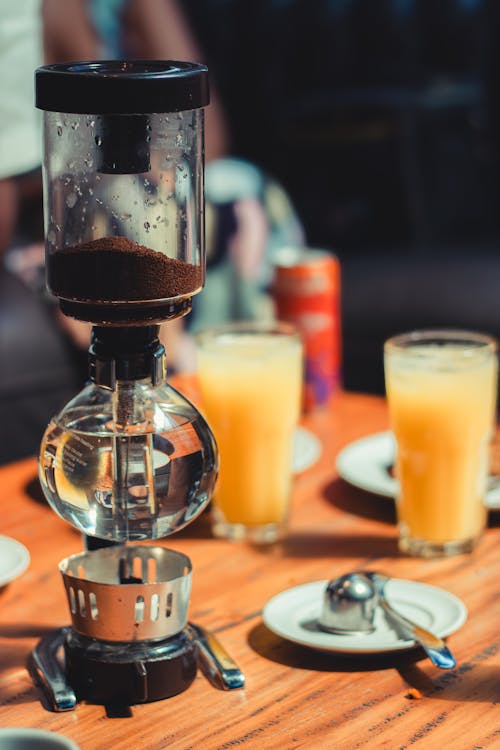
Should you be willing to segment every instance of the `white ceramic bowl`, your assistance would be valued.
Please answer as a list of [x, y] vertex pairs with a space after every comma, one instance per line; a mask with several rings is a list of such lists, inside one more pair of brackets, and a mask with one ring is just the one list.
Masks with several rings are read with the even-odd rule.
[[29, 728], [24, 728], [12, 727], [14, 728], [0, 729], [0, 750], [79, 750], [79, 747], [70, 739], [62, 735], [53, 732]]

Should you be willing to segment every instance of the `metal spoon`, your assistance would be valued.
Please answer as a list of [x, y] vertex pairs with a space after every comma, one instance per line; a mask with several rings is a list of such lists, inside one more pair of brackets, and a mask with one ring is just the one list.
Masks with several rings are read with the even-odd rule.
[[391, 619], [400, 627], [404, 634], [411, 638], [420, 644], [431, 660], [433, 664], [442, 669], [450, 669], [456, 667], [456, 661], [452, 654], [443, 640], [421, 626], [413, 622], [395, 610], [389, 603], [385, 594], [385, 587], [389, 580], [389, 577], [375, 571], [361, 571], [375, 586], [379, 599], [379, 604], [387, 615]]

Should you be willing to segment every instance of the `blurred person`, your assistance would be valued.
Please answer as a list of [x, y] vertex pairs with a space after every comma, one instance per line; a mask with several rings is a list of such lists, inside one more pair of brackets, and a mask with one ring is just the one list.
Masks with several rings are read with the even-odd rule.
[[[34, 104], [34, 70], [43, 62], [42, 39], [41, 0], [20, 0], [16, 2], [0, 2], [0, 63], [2, 70], [0, 81], [0, 271], [3, 287], [12, 286], [11, 272], [24, 264], [20, 254], [16, 256], [13, 269], [9, 252], [15, 243], [26, 244], [26, 240], [41, 239], [41, 213], [42, 191], [41, 168], [42, 155], [41, 144], [41, 117]], [[43, 248], [36, 244], [29, 247], [30, 264], [34, 261], [35, 267], [43, 261]], [[26, 207], [30, 208], [29, 226], [21, 227], [21, 215]], [[2, 344], [6, 337], [6, 326], [2, 325]], [[25, 237], [19, 237], [24, 232]]]
[[[21, 201], [26, 187], [31, 181], [26, 177], [41, 166], [41, 136], [39, 115], [34, 106], [33, 70], [42, 63], [42, 34], [40, 10], [40, 0], [17, 0], [0, 3], [0, 62], [2, 70], [0, 81], [0, 254], [4, 253], [11, 243], [15, 232]], [[34, 183], [41, 183], [39, 176], [34, 174]]]
[[41, 436], [49, 418], [68, 399], [76, 384], [74, 361], [67, 344], [54, 324], [50, 308], [42, 297], [43, 269], [43, 251], [41, 218], [42, 198], [41, 163], [41, 119], [34, 102], [34, 69], [42, 63], [41, 0], [4, 0], [0, 5], [0, 62], [2, 73], [0, 77], [0, 415], [0, 463], [17, 459], [37, 452]]

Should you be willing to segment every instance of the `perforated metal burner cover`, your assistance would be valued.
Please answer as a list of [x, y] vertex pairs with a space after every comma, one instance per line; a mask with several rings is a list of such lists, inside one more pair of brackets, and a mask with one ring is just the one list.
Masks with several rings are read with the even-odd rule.
[[67, 595], [74, 630], [83, 635], [109, 641], [135, 641], [163, 639], [177, 634], [186, 626], [191, 584], [191, 560], [185, 555], [159, 546], [118, 546], [94, 550], [71, 556], [61, 561], [59, 565]]

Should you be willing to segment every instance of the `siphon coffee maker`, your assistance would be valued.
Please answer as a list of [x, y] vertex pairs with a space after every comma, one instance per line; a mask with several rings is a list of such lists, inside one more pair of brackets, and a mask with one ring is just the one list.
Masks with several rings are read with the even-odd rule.
[[[217, 447], [210, 428], [195, 407], [166, 382], [165, 350], [159, 339], [159, 324], [187, 314], [205, 278], [204, 221], [203, 109], [209, 102], [207, 67], [195, 63], [164, 61], [101, 61], [44, 66], [36, 71], [36, 106], [43, 111], [44, 153], [43, 171], [47, 285], [65, 315], [92, 323], [88, 384], [51, 420], [40, 445], [39, 474], [43, 492], [54, 511], [84, 534], [87, 550], [60, 563], [73, 626], [61, 629], [34, 649], [38, 673], [51, 689], [55, 710], [74, 707], [75, 699], [130, 704], [167, 697], [188, 687], [196, 672], [197, 642], [187, 622], [191, 567], [190, 558], [162, 547], [124, 544], [162, 538], [182, 528], [199, 515], [210, 500], [218, 470]], [[54, 655], [63, 646], [66, 666], [62, 670]]]

